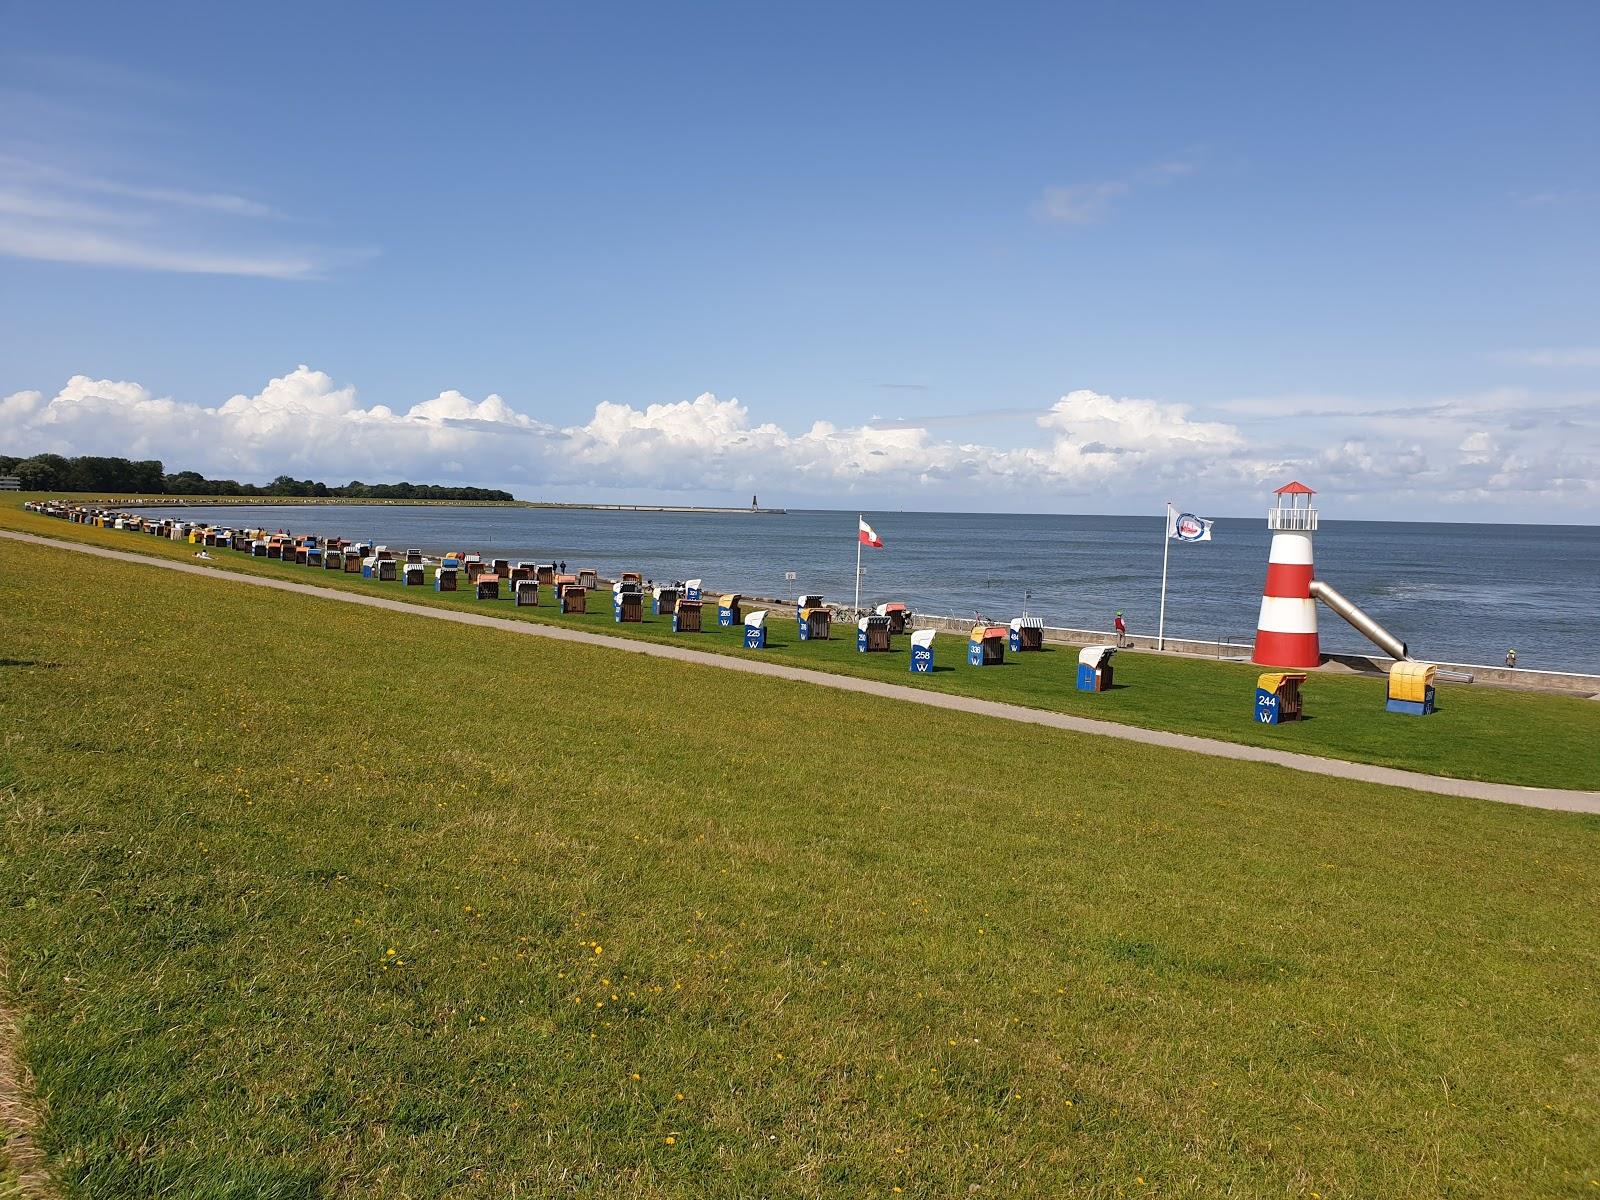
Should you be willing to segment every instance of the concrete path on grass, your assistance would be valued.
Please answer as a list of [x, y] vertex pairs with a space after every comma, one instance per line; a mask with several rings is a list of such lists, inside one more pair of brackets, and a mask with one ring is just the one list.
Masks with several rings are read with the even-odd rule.
[[1600, 792], [1543, 788], [1465, 780], [1138, 727], [810, 669], [466, 611], [442, 609], [382, 597], [215, 569], [209, 566], [2, 530], [1, 538], [220, 580], [524, 635], [574, 643], [804, 683], [922, 705], [1216, 757], [1268, 764], [1315, 774], [1411, 789], [1422, 792], [1569, 812], [1600, 813]]

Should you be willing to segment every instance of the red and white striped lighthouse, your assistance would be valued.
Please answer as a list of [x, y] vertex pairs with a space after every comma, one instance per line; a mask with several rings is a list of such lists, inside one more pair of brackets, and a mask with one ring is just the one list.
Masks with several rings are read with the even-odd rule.
[[1259, 614], [1253, 662], [1263, 665], [1296, 668], [1314, 668], [1320, 664], [1316, 604], [1310, 592], [1314, 573], [1312, 534], [1317, 528], [1317, 510], [1311, 506], [1312, 489], [1293, 481], [1275, 491], [1276, 505], [1268, 512], [1268, 526], [1273, 532], [1267, 575]]

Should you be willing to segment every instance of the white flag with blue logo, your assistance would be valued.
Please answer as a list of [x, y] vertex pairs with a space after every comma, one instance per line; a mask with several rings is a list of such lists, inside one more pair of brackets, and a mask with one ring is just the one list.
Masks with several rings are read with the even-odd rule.
[[1182, 542], [1200, 542], [1212, 540], [1212, 529], [1213, 521], [1200, 518], [1189, 512], [1180, 512], [1169, 504], [1168, 511], [1168, 538]]

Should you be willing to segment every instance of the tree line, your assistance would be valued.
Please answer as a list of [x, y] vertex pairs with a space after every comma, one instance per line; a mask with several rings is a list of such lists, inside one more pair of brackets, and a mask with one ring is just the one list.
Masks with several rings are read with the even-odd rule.
[[70, 457], [42, 453], [25, 459], [0, 455], [0, 474], [18, 476], [23, 490], [49, 492], [131, 493], [184, 496], [236, 496], [511, 501], [514, 497], [507, 491], [468, 486], [454, 487], [406, 482], [369, 484], [354, 480], [342, 487], [280, 475], [264, 486], [227, 479], [209, 479], [192, 470], [167, 474], [161, 461], [92, 456]]

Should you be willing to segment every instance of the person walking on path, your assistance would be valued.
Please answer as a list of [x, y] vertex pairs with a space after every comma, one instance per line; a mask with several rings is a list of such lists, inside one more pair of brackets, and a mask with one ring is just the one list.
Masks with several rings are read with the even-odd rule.
[[1128, 634], [1128, 629], [1122, 612], [1118, 610], [1115, 615], [1114, 628], [1116, 633], [1118, 647], [1125, 647], [1131, 644]]
[[1512, 648], [1507, 651], [1505, 658], [1505, 666], [1508, 668], [1516, 668], [1517, 654], [1516, 649]]

